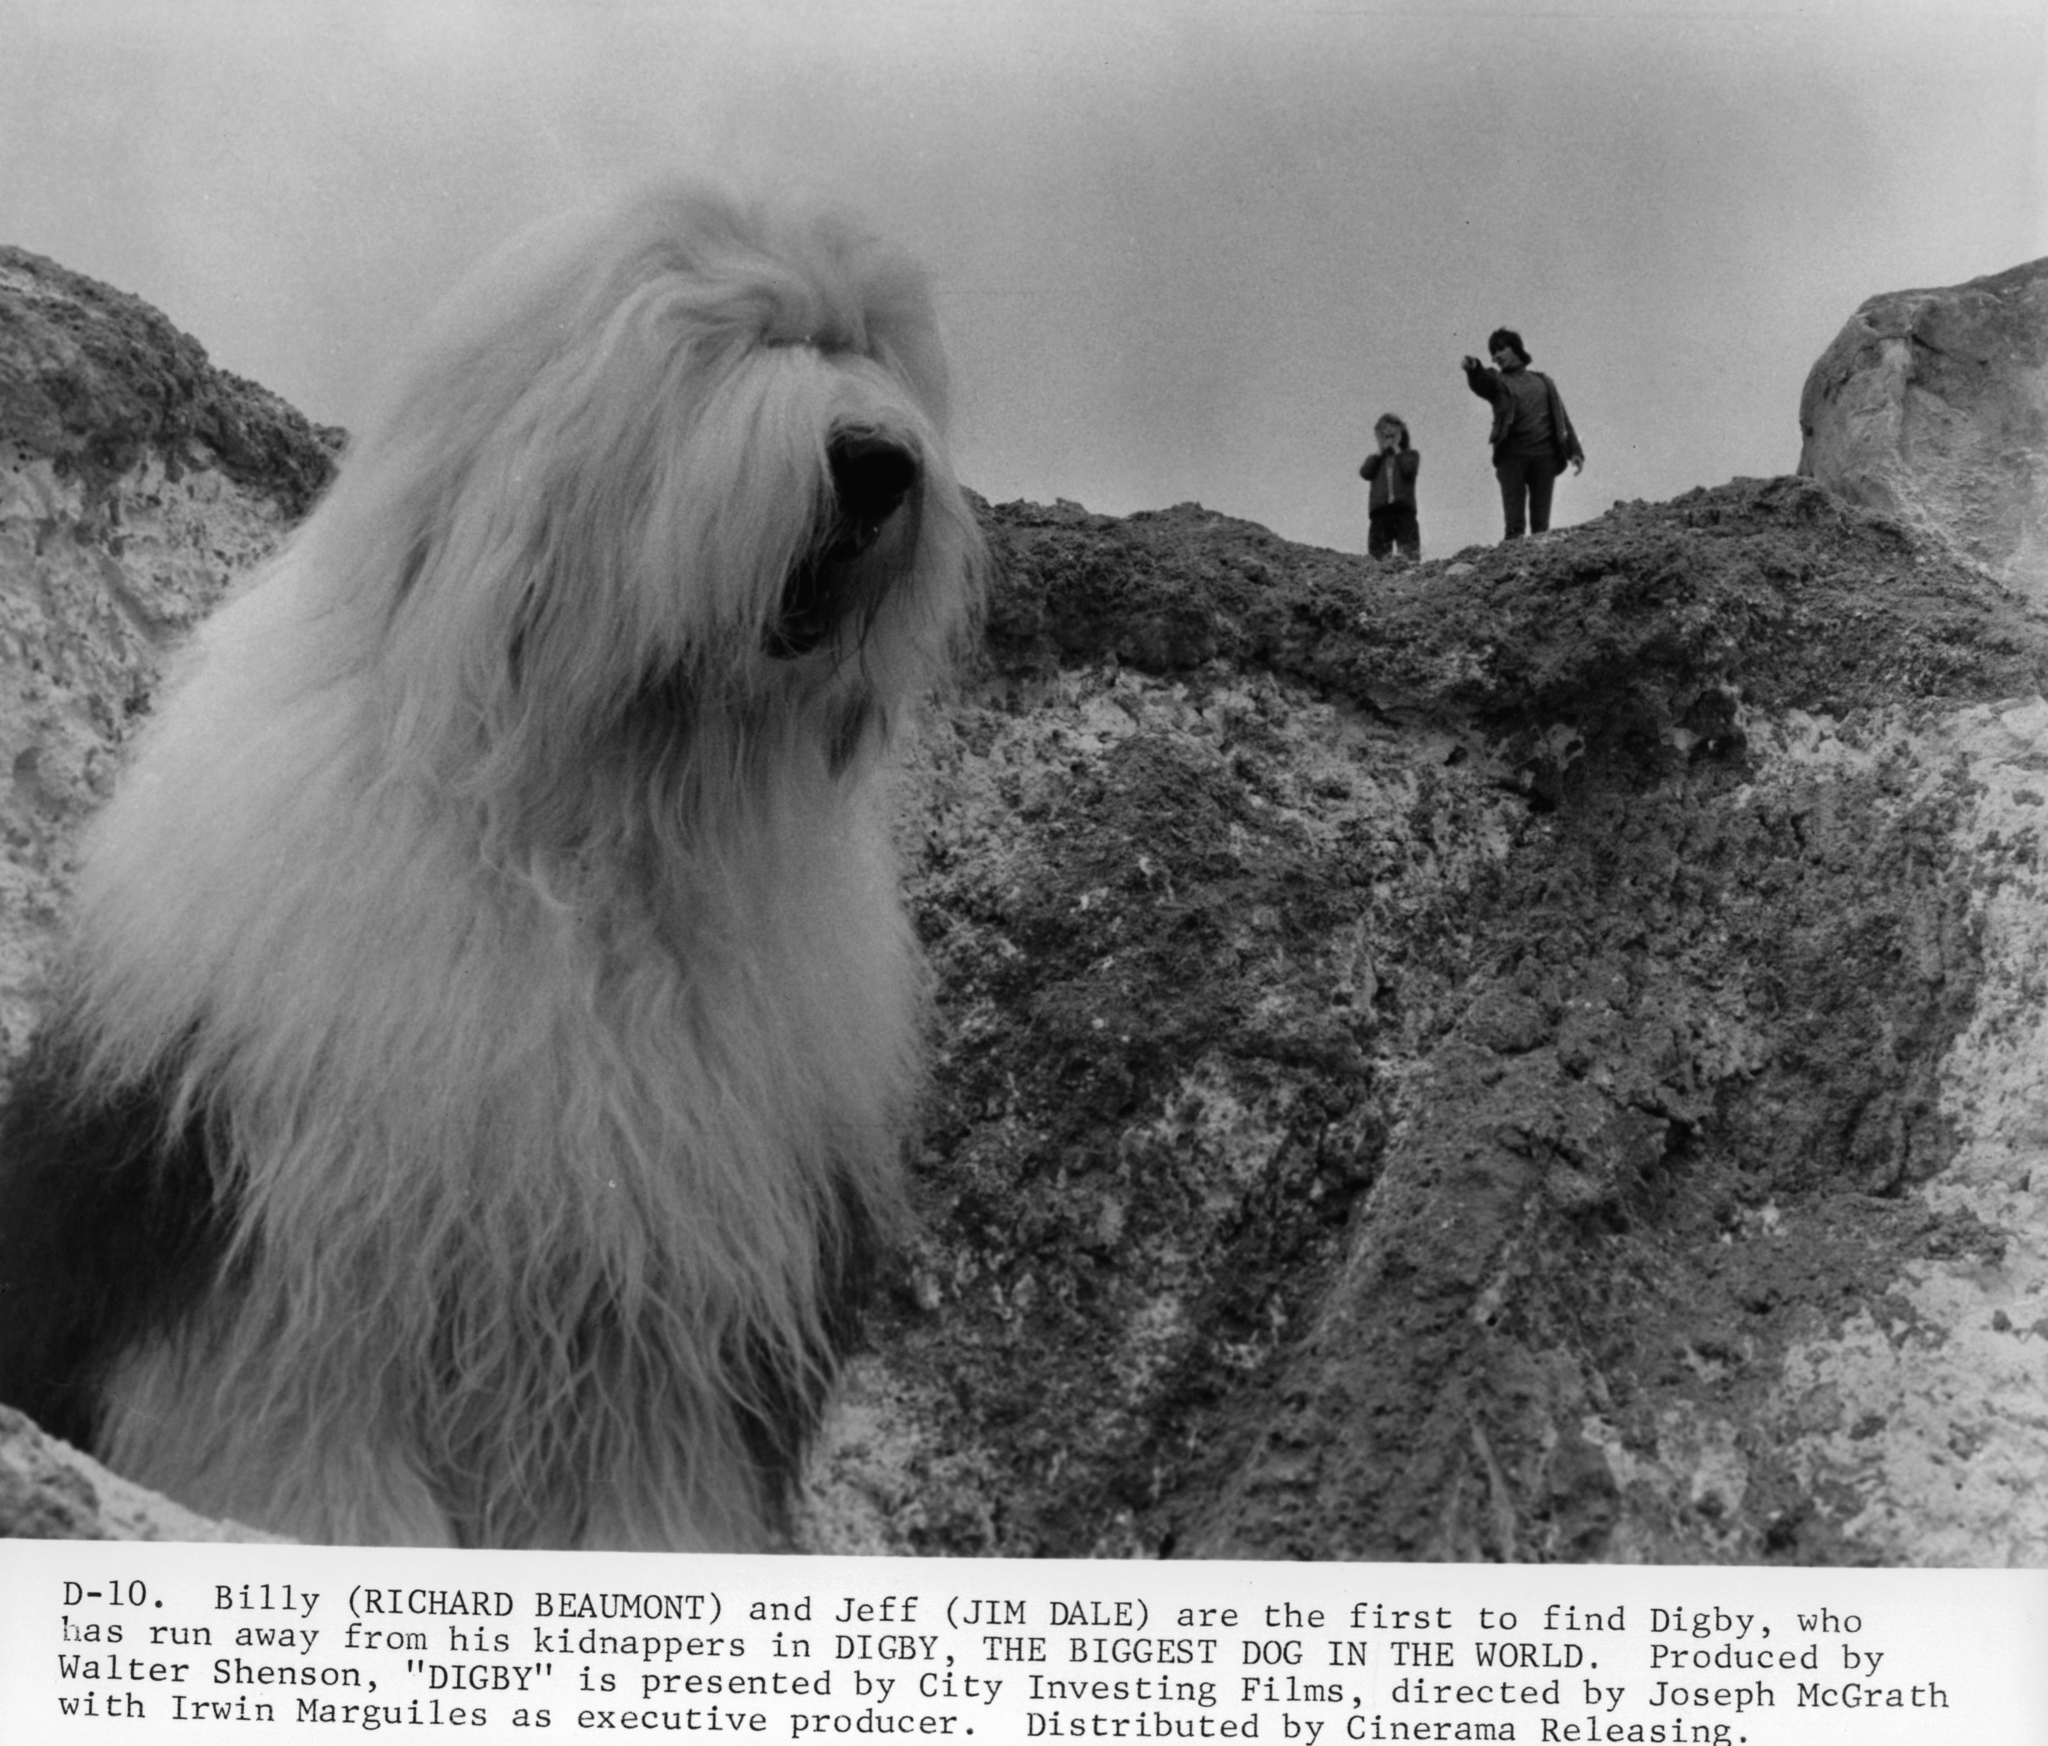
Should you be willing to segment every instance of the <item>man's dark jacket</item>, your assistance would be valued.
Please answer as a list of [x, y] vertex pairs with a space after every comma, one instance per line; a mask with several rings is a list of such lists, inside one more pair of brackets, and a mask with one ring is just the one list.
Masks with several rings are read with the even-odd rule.
[[[1466, 369], [1467, 384], [1474, 394], [1489, 401], [1495, 413], [1490, 437], [1496, 466], [1502, 462], [1510, 434], [1514, 410], [1514, 397], [1497, 370], [1483, 366]], [[1572, 460], [1583, 463], [1584, 452], [1553, 381], [1545, 374], [1528, 368], [1527, 373], [1544, 384], [1550, 410], [1556, 471], [1561, 474]]]

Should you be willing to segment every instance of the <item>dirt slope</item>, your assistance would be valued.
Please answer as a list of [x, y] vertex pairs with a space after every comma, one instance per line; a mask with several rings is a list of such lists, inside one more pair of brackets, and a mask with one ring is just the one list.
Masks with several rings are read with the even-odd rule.
[[[2042, 759], [2034, 718], [2048, 638], [2012, 597], [1890, 524], [1788, 478], [1628, 506], [1551, 540], [1389, 574], [1190, 507], [1124, 521], [1015, 504], [993, 512], [1001, 568], [985, 669], [927, 739], [916, 794], [914, 899], [942, 977], [941, 1083], [918, 1172], [929, 1221], [827, 1468], [820, 1543], [1006, 1553], [1698, 1560], [2030, 1559], [2048, 1551], [2043, 1505], [1999, 1485], [1937, 1544], [1915, 1490], [1866, 1455], [1930, 1443], [1944, 1462], [2040, 1475], [2048, 1300], [1996, 1263], [2041, 1206], [1929, 1196], [1972, 1135], [1956, 1094], [1959, 1044], [1987, 1002], [1986, 903], [2037, 868], [2036, 793], [2009, 838], [1981, 828], [1987, 762]], [[1933, 1414], [1898, 1377], [1832, 1374], [1833, 1353], [1871, 1328], [1884, 1352], [1953, 1341], [1910, 1298], [1927, 1267], [1985, 1276], [2013, 1305], [1967, 1304], [1993, 1340], [1980, 1397]]]

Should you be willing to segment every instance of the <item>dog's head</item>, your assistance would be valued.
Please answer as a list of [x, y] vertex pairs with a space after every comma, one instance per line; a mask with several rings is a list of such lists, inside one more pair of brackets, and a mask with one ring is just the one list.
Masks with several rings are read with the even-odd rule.
[[842, 771], [941, 670], [975, 607], [980, 536], [945, 456], [945, 367], [924, 279], [901, 253], [841, 216], [754, 206], [697, 186], [667, 187], [528, 235], [486, 265], [435, 319], [386, 406], [350, 453], [316, 536], [346, 544], [348, 581], [397, 732], [468, 782], [557, 786], [614, 750], [734, 759], [736, 744], [808, 737]]

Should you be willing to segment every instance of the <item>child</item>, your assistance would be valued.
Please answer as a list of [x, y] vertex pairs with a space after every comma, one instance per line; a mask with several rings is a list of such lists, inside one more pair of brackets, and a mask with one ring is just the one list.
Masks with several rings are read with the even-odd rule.
[[1376, 451], [1359, 468], [1360, 476], [1370, 482], [1368, 553], [1378, 560], [1396, 548], [1410, 560], [1419, 559], [1419, 529], [1414, 488], [1421, 455], [1411, 445], [1409, 432], [1403, 418], [1385, 413], [1375, 424]]

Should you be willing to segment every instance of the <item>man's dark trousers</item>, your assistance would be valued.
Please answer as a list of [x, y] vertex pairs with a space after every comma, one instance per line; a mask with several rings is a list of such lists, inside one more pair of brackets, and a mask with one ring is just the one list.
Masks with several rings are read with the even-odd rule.
[[1506, 538], [1520, 537], [1525, 531], [1524, 506], [1526, 493], [1527, 531], [1539, 533], [1547, 531], [1556, 476], [1555, 455], [1550, 451], [1528, 454], [1509, 454], [1496, 461], [1495, 470], [1502, 492]]

